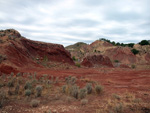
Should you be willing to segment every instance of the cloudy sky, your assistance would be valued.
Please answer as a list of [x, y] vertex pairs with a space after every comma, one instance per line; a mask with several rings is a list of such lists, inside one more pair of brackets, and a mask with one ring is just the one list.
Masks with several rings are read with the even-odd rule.
[[104, 38], [108, 39], [112, 41], [127, 43], [132, 42], [136, 43], [144, 39], [150, 40], [150, 0], [0, 0], [0, 29], [4, 29], [13, 28], [19, 31], [21, 34], [23, 36], [30, 39], [35, 40], [47, 42], [62, 44], [65, 46], [79, 42], [83, 42], [90, 43], [100, 38]]

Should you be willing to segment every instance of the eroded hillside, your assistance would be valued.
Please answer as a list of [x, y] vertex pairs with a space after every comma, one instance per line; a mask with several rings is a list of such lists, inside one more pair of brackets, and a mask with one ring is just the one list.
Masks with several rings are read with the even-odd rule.
[[62, 45], [56, 44], [33, 41], [23, 37], [18, 31], [11, 29], [7, 29], [9, 30], [1, 30], [0, 33], [0, 71], [3, 73], [17, 72], [19, 69], [20, 68], [28, 68], [32, 67], [40, 68], [44, 67], [49, 68], [58, 66], [56, 67], [58, 67], [65, 64], [68, 65], [74, 65], [74, 63], [69, 52], [65, 50], [65, 49]]
[[[97, 40], [89, 45], [87, 44], [82, 45], [84, 44], [79, 45], [81, 43], [77, 43], [74, 45], [66, 47], [66, 48], [71, 54], [71, 56], [77, 59], [82, 63], [83, 59], [84, 59], [88, 56], [95, 55], [103, 55], [105, 57], [107, 56], [111, 61], [114, 66], [124, 67], [132, 67], [133, 65], [137, 67], [143, 65], [141, 66], [149, 65], [150, 63], [150, 45], [142, 45], [136, 44], [132, 47], [124, 46], [115, 46], [112, 44], [106, 41], [102, 40]], [[136, 54], [134, 54], [133, 49], [138, 51], [138, 53]], [[78, 44], [78, 46], [79, 47], [74, 46]]]

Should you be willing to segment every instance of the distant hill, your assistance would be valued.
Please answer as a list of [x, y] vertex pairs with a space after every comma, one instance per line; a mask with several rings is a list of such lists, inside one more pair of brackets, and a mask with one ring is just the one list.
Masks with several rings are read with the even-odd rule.
[[82, 46], [86, 46], [87, 44], [83, 42], [79, 42], [77, 43], [76, 43], [72, 45], [70, 45], [66, 47], [65, 47], [68, 51], [70, 48], [70, 50], [74, 49], [79, 50]]
[[[129, 66], [131, 67], [133, 65], [137, 65], [150, 64], [150, 45], [143, 45], [130, 43], [128, 44], [122, 44], [113, 42], [113, 43], [108, 40], [97, 40], [90, 44], [80, 43], [73, 44], [75, 45], [67, 46], [66, 48], [71, 54], [71, 56], [76, 58], [77, 59], [82, 62], [83, 59], [88, 56], [95, 55], [101, 55], [109, 57], [111, 61], [115, 66], [116, 64], [116, 62], [120, 64]], [[136, 51], [134, 50], [139, 51], [136, 54], [132, 52], [134, 51], [132, 50]]]

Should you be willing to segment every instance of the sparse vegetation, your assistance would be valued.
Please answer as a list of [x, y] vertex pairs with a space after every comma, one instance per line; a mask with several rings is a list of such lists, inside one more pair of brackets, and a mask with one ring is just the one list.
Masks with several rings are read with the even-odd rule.
[[30, 96], [31, 94], [31, 90], [30, 89], [26, 89], [25, 92], [25, 96]]
[[114, 60], [115, 63], [119, 63], [119, 60]]
[[75, 56], [74, 55], [72, 58], [75, 62], [76, 60]]
[[39, 86], [36, 86], [36, 97], [40, 97], [42, 93], [42, 89], [43, 89], [41, 85], [37, 85]]
[[81, 103], [82, 106], [87, 104], [88, 102], [88, 100], [87, 99], [83, 99], [82, 98]]
[[32, 107], [38, 107], [40, 102], [39, 100], [33, 99], [30, 104], [31, 104]]
[[8, 82], [7, 86], [10, 88], [15, 86], [14, 85], [16, 80], [16, 79], [17, 78], [11, 78]]
[[[128, 93], [124, 94], [121, 95], [123, 96], [120, 96], [118, 94], [116, 99], [116, 94], [113, 94], [112, 97], [107, 98], [106, 103], [103, 107], [103, 110], [100, 106], [100, 109], [98, 109], [97, 108], [96, 113], [105, 113], [109, 112], [110, 113], [124, 113], [128, 112], [135, 113], [148, 113], [150, 109], [148, 109], [147, 109], [148, 107], [149, 106], [147, 103], [146, 108], [146, 109], [148, 110], [143, 110], [143, 106], [145, 106], [145, 103], [142, 102], [141, 99], [137, 98], [135, 98], [135, 95]], [[119, 98], [118, 100], [118, 95], [119, 97]], [[137, 102], [134, 101], [137, 100]], [[140, 99], [140, 103], [139, 101]]]
[[69, 96], [66, 98], [67, 103], [71, 103], [72, 98]]
[[[147, 104], [143, 106], [142, 99], [138, 98], [135, 98], [133, 95], [129, 94], [124, 96], [119, 94], [114, 94], [110, 97], [105, 98], [105, 91], [103, 94], [103, 86], [98, 84], [97, 82], [91, 82], [88, 80], [82, 81], [78, 80], [75, 76], [70, 76], [61, 78], [61, 76], [58, 81], [55, 77], [50, 77], [49, 75], [43, 74], [41, 80], [44, 82], [38, 81], [36, 78], [36, 76], [29, 77], [22, 79], [22, 83], [20, 85], [19, 79], [23, 77], [20, 75], [15, 77], [16, 74], [13, 73], [8, 75], [12, 75], [7, 78], [7, 75], [0, 76], [1, 78], [6, 79], [8, 79], [8, 81], [15, 80], [13, 83], [14, 85], [10, 85], [12, 84], [12, 82], [9, 83], [10, 88], [7, 87], [8, 85], [2, 85], [1, 89], [6, 86], [10, 94], [7, 95], [5, 92], [5, 96], [1, 96], [1, 90], [0, 93], [0, 107], [4, 106], [5, 108], [5, 100], [7, 104], [7, 99], [11, 101], [12, 100], [17, 102], [18, 100], [24, 102], [25, 105], [30, 103], [31, 107], [37, 107], [41, 104], [48, 104], [49, 101], [55, 102], [61, 102], [65, 105], [72, 105], [72, 103], [76, 103], [73, 105], [75, 105], [87, 108], [85, 107], [92, 104], [93, 102], [99, 105], [95, 105], [97, 109], [96, 108], [96, 113], [123, 113], [126, 111], [131, 111], [135, 112], [139, 111], [139, 113], [142, 113], [143, 108], [144, 109], [149, 110]], [[27, 73], [23, 73], [23, 75], [25, 75], [30, 76], [35, 74]], [[97, 96], [96, 101], [93, 97], [97, 94], [101, 96]], [[80, 86], [80, 82], [84, 82], [82, 86]], [[51, 80], [53, 80], [53, 84], [51, 84]], [[45, 109], [45, 113], [49, 111]], [[59, 92], [61, 87], [61, 91], [64, 93]], [[36, 80], [36, 82], [33, 82], [33, 80]], [[50, 87], [47, 87], [48, 83]], [[54, 113], [53, 109], [50, 112], [53, 111]], [[23, 97], [26, 96], [26, 98]], [[57, 83], [59, 84], [54, 84]], [[97, 108], [100, 107], [99, 109]]]
[[123, 113], [123, 107], [122, 103], [119, 103], [119, 104], [115, 106], [114, 111], [117, 113]]
[[56, 77], [55, 82], [56, 83], [60, 82], [59, 81], [59, 77]]
[[93, 90], [92, 85], [91, 83], [87, 83], [86, 85], [87, 93], [90, 94], [91, 94]]
[[65, 78], [65, 82], [68, 84], [70, 84], [74, 85], [76, 83], [77, 79], [76, 77], [72, 77], [70, 76]]
[[0, 43], [3, 43], [3, 40], [0, 39]]
[[72, 77], [70, 83], [73, 85], [76, 83], [77, 79], [76, 77]]
[[103, 86], [99, 85], [96, 85], [95, 88], [95, 90], [97, 94], [101, 94], [103, 91]]
[[75, 98], [78, 99], [78, 93], [79, 87], [77, 85], [73, 85], [75, 86], [72, 86], [70, 90], [70, 94]]
[[134, 49], [131, 50], [134, 55], [138, 54], [140, 52], [138, 50]]
[[147, 40], [143, 40], [140, 42], [138, 43], [143, 46], [144, 45], [149, 45], [149, 41]]
[[132, 64], [131, 67], [133, 69], [137, 68], [136, 67], [136, 65]]
[[116, 46], [120, 46], [125, 47], [125, 46], [133, 48], [133, 47], [135, 44], [134, 43], [130, 43], [126, 44], [112, 41], [109, 40], [104, 38], [100, 38], [99, 40], [105, 41], [112, 44], [112, 45]]
[[1, 55], [0, 53], [0, 63], [5, 60], [6, 60], [6, 56], [5, 55]]
[[27, 81], [24, 86], [24, 89], [31, 89], [32, 87], [32, 86], [31, 82]]
[[0, 91], [0, 108], [2, 108], [6, 99], [6, 93], [4, 91]]
[[116, 94], [111, 95], [116, 99], [120, 100], [122, 98], [118, 95]]
[[62, 87], [62, 91], [63, 93], [67, 93], [67, 85], [63, 85]]
[[81, 67], [80, 63], [78, 63], [74, 64], [78, 67]]
[[15, 88], [15, 94], [18, 94], [19, 92], [20, 86], [18, 82]]
[[81, 99], [85, 98], [87, 94], [87, 90], [85, 88], [81, 88], [83, 89], [80, 89], [79, 94], [79, 98]]

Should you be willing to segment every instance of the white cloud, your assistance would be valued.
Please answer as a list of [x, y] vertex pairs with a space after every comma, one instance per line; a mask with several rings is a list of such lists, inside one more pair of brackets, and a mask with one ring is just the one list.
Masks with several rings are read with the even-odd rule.
[[88, 42], [88, 43], [96, 40], [102, 37], [105, 38], [116, 41], [124, 42], [126, 43], [131, 41], [136, 43], [141, 40], [146, 39], [150, 39], [150, 15], [148, 12], [150, 8], [148, 4], [150, 4], [150, 0], [114, 0], [116, 1], [108, 0], [37, 0], [30, 0], [26, 1], [18, 0], [0, 0], [0, 28], [3, 29], [13, 28], [17, 30], [24, 36], [33, 40], [43, 41], [47, 42], [63, 44], [64, 46], [75, 43], [79, 41]]

